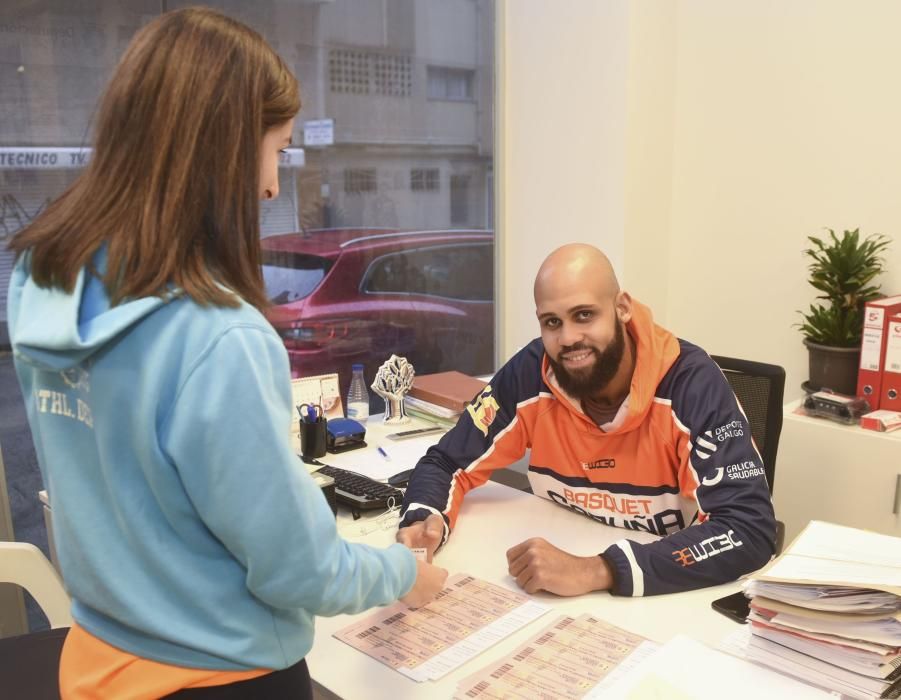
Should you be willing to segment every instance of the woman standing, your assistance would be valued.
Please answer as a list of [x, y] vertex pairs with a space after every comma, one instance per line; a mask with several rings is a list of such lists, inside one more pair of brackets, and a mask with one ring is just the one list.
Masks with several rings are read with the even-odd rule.
[[60, 682], [63, 698], [244, 697], [311, 697], [305, 657], [313, 642], [313, 616], [356, 612], [402, 598], [413, 606], [428, 602], [442, 587], [447, 572], [418, 561], [400, 544], [381, 550], [342, 541], [324, 497], [294, 455], [288, 436], [292, 412], [287, 351], [260, 311], [267, 303], [260, 270], [259, 200], [278, 196], [278, 151], [288, 145], [300, 103], [296, 80], [264, 40], [249, 28], [209, 9], [193, 8], [166, 13], [137, 33], [117, 68], [99, 107], [93, 158], [83, 175], [11, 244], [18, 257], [9, 295], [10, 336], [43, 477], [53, 504], [56, 546], [75, 621], [62, 652]]

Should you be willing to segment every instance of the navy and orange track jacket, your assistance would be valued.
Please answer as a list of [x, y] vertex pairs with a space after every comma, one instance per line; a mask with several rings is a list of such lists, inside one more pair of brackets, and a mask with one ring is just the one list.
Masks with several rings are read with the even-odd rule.
[[531, 449], [529, 479], [534, 493], [604, 524], [659, 534], [663, 539], [643, 545], [624, 538], [601, 553], [614, 570], [614, 594], [640, 596], [694, 589], [730, 581], [765, 564], [774, 552], [776, 525], [762, 461], [751, 439], [748, 422], [719, 367], [701, 348], [679, 339], [654, 323], [647, 307], [633, 301], [633, 317], [627, 328], [636, 345], [636, 362], [624, 422], [608, 432], [600, 429], [555, 383], [540, 338], [530, 343], [499, 370], [488, 387], [475, 398], [454, 428], [418, 462], [404, 499], [402, 527], [438, 512], [445, 518], [445, 539], [453, 527], [465, 492], [486, 482], [492, 470], [511, 465]]

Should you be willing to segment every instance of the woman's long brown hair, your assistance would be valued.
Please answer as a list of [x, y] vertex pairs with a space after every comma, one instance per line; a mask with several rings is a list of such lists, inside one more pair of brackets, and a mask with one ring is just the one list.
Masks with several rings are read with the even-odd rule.
[[201, 305], [237, 306], [236, 294], [260, 309], [267, 304], [260, 268], [259, 235], [259, 176], [260, 144], [264, 131], [293, 117], [301, 107], [297, 82], [283, 62], [259, 34], [238, 22], [207, 8], [189, 8], [164, 14], [138, 32], [117, 67], [100, 104], [95, 128], [93, 157], [82, 175], [28, 227], [14, 236], [9, 247], [19, 255], [29, 250], [30, 273], [38, 285], [73, 291], [78, 273], [102, 245], [108, 245], [108, 264], [104, 280], [113, 304], [132, 298], [166, 294], [169, 285], [175, 285]]

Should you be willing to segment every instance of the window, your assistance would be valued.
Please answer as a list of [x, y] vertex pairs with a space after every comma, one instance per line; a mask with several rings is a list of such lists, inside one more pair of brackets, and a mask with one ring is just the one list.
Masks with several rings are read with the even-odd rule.
[[436, 168], [429, 168], [427, 169], [414, 169], [410, 171], [410, 189], [414, 191], [439, 191], [440, 171]]
[[[295, 148], [280, 164], [280, 197], [261, 204], [262, 274], [273, 306], [266, 314], [286, 341], [293, 375], [339, 371], [344, 386], [353, 362], [364, 362], [368, 379], [392, 352], [408, 357], [419, 372], [452, 369], [481, 374], [494, 370], [493, 267], [493, 172], [495, 0], [382, 0], [378, 2], [270, 0], [262, 4], [208, 0], [202, 3], [230, 15], [259, 31], [285, 60], [300, 82], [303, 108], [296, 121], [294, 141], [301, 145], [305, 121], [331, 120], [332, 130], [318, 142]], [[0, 78], [0, 347], [6, 345], [6, 293], [13, 260], [3, 244], [75, 180], [89, 157], [91, 121], [104, 86], [134, 32], [165, 9], [186, 7], [195, 1], [97, 0], [87, 3], [47, 0], [6, 3], [0, 27]], [[394, 291], [375, 292], [361, 286], [367, 274], [375, 287]], [[377, 275], [375, 262], [386, 261]]]
[[473, 100], [473, 87], [475, 76], [475, 70], [430, 66], [427, 71], [428, 79], [428, 95], [430, 99], [467, 101]]
[[361, 51], [341, 50], [330, 50], [329, 55], [329, 69], [330, 87], [333, 92], [357, 94], [368, 94], [370, 81], [369, 68], [369, 58], [367, 54]]
[[[293, 376], [339, 371], [342, 395], [347, 391], [351, 363], [363, 362], [368, 382], [392, 352], [407, 358], [420, 374], [455, 369], [475, 375], [494, 371], [493, 186], [495, 0], [382, 0], [378, 2], [270, 0], [264, 3], [206, 0], [202, 3], [243, 21], [265, 36], [299, 79], [304, 108], [296, 120], [294, 143], [303, 143], [303, 121], [329, 119], [335, 125], [329, 142], [292, 150], [280, 163], [280, 198], [261, 204], [262, 274], [272, 305], [266, 314], [285, 344]], [[161, 12], [196, 4], [196, 0], [98, 0], [86, 1], [4, 2], [0, 28], [0, 350], [7, 349], [6, 298], [13, 259], [5, 243], [74, 182], [89, 158], [92, 119], [105, 84], [134, 33]], [[31, 451], [4, 454], [8, 473], [26, 481], [11, 482], [11, 491], [33, 494], [40, 480]], [[16, 534], [48, 550], [38, 514], [12, 506]], [[24, 406], [10, 398], [7, 427], [15, 434], [25, 425]], [[0, 396], [19, 396], [12, 371], [0, 372]], [[31, 606], [28, 610], [32, 632], [45, 624]], [[373, 392], [373, 412], [382, 411], [383, 405]], [[422, 196], [449, 190], [450, 196]]]
[[453, 175], [450, 179], [450, 219], [452, 225], [468, 225], [469, 219], [469, 188], [470, 178], [466, 175]]
[[376, 181], [376, 171], [374, 168], [356, 169], [346, 169], [344, 172], [344, 192], [350, 194], [358, 194], [366, 192], [375, 192], [377, 188]]
[[262, 257], [262, 274], [269, 299], [273, 305], [286, 304], [307, 297], [321, 282], [332, 265], [328, 259], [316, 256], [269, 249], [264, 249]]
[[371, 94], [402, 97], [410, 97], [412, 93], [412, 61], [411, 56], [373, 53], [355, 50], [341, 49], [330, 49], [329, 54], [329, 83], [332, 92], [365, 95]]
[[415, 249], [385, 256], [374, 262], [365, 275], [362, 287], [366, 293], [390, 293], [417, 294], [466, 301], [491, 301], [493, 296], [493, 255], [490, 243], [470, 245], [450, 245]]
[[375, 92], [382, 95], [408, 97], [412, 94], [412, 62], [409, 56], [376, 55], [371, 58], [374, 66], [374, 78]]

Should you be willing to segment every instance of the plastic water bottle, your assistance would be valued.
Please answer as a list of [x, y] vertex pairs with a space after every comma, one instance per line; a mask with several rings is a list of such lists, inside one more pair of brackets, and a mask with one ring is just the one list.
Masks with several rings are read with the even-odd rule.
[[347, 398], [347, 406], [346, 413], [348, 418], [355, 420], [361, 423], [365, 423], [369, 416], [369, 396], [363, 374], [363, 364], [352, 364], [352, 377]]

